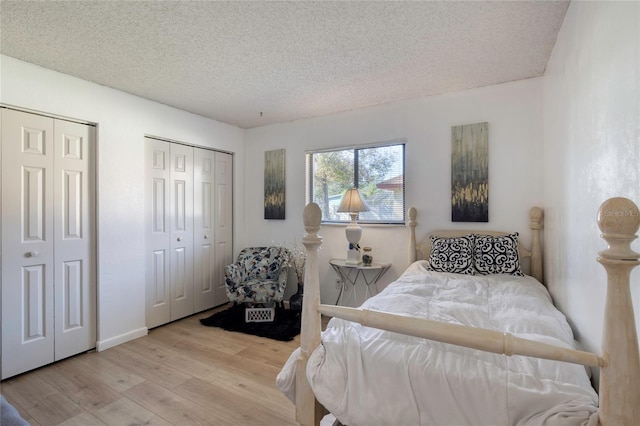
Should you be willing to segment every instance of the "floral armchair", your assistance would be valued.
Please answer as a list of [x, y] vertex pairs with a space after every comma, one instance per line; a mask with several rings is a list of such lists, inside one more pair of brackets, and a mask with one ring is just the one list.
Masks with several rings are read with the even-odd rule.
[[287, 248], [272, 246], [270, 247], [251, 247], [243, 249], [239, 254], [237, 262], [225, 267], [226, 292], [230, 301], [236, 303], [267, 303], [271, 302], [282, 303], [287, 280], [290, 254]]

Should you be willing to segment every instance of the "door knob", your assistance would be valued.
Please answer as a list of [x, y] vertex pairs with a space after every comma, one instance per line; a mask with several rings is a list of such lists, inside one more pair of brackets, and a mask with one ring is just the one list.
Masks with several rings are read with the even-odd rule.
[[177, 240], [178, 242], [182, 241], [182, 237], [178, 237]]
[[30, 257], [35, 257], [40, 253], [37, 251], [32, 251], [25, 254], [27, 255], [25, 256]]
[[208, 234], [205, 234], [204, 237], [206, 239], [208, 239]]

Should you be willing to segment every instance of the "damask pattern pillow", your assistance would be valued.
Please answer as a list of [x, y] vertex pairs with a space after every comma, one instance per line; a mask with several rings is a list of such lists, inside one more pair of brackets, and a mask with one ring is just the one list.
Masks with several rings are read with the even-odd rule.
[[517, 276], [524, 276], [519, 263], [518, 246], [518, 232], [502, 236], [475, 235], [474, 264], [476, 272], [481, 275], [498, 274], [509, 274]]
[[474, 235], [466, 235], [466, 236], [447, 238], [443, 237], [431, 236], [431, 252], [428, 261], [427, 270], [439, 272], [444, 272], [457, 273], [471, 275], [475, 275], [473, 259]]

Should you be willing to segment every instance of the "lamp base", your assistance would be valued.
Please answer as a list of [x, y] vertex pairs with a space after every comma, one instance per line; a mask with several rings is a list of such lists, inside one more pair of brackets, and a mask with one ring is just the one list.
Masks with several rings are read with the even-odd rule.
[[350, 265], [358, 265], [360, 260], [360, 254], [358, 250], [354, 249], [349, 249], [347, 252], [347, 257], [345, 261], [345, 264]]

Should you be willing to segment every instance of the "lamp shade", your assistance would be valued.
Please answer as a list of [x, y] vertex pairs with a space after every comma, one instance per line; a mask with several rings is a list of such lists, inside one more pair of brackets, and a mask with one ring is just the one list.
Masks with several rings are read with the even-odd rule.
[[337, 212], [343, 212], [354, 213], [368, 211], [371, 210], [362, 197], [358, 189], [354, 187], [346, 191], [343, 197]]

